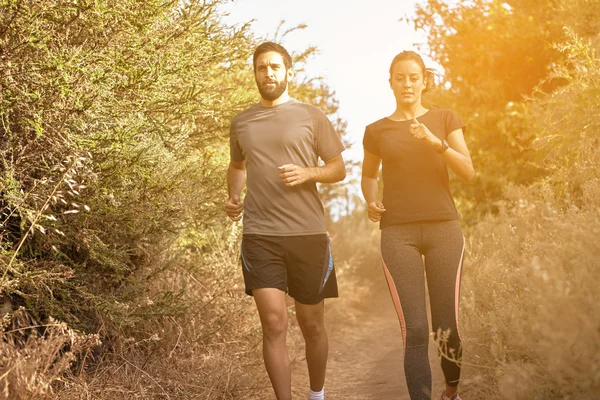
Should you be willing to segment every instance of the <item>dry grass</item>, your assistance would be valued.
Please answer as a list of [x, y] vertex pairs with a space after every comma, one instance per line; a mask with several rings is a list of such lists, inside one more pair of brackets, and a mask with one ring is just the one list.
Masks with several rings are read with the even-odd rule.
[[65, 375], [77, 360], [82, 365], [88, 352], [99, 343], [98, 335], [84, 335], [70, 329], [64, 324], [50, 319], [48, 323], [43, 325], [37, 325], [28, 312], [24, 308], [20, 308], [11, 315], [5, 314], [0, 322], [0, 380], [0, 398], [7, 399], [53, 399], [54, 388], [61, 385]]
[[131, 336], [116, 338], [117, 345], [92, 367], [77, 377], [73, 376], [56, 398], [61, 399], [221, 399], [246, 399], [269, 386], [260, 357], [260, 325], [251, 299], [243, 293], [241, 271], [238, 260], [237, 233], [234, 229], [226, 240], [216, 241], [212, 251], [191, 258], [179, 257], [177, 267], [166, 272], [151, 290], [157, 293], [172, 293], [185, 308], [176, 316], [145, 316], [146, 322], [137, 324]]
[[[554, 208], [549, 187], [535, 189], [511, 188], [506, 195], [514, 200], [502, 213], [479, 224], [470, 235], [469, 263], [464, 272], [461, 322], [463, 327], [465, 347], [464, 361], [468, 372], [465, 387], [469, 397], [492, 399], [544, 399], [549, 398], [572, 399], [592, 398], [600, 389], [600, 292], [596, 284], [600, 279], [600, 243], [597, 239], [600, 234], [600, 217], [597, 211], [598, 201], [588, 203], [585, 209], [570, 208], [562, 211]], [[597, 182], [588, 189], [600, 195], [600, 186]]]

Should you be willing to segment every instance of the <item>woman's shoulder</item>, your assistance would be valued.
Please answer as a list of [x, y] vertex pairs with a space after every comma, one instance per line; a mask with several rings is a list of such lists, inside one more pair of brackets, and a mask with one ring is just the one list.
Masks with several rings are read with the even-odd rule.
[[427, 113], [427, 115], [434, 117], [445, 117], [449, 115], [457, 115], [455, 111], [453, 109], [449, 108], [437, 108], [431, 107]]
[[386, 117], [383, 117], [371, 123], [366, 126], [366, 130], [373, 131], [377, 131], [389, 124], [390, 120]]
[[455, 125], [454, 121], [459, 121], [458, 124], [462, 124], [462, 120], [458, 114], [454, 110], [450, 108], [430, 108], [428, 112], [424, 115], [424, 119], [430, 123], [440, 123], [446, 125], [450, 124]]
[[453, 109], [447, 108], [440, 108], [438, 109], [432, 109], [427, 113], [428, 119], [425, 123], [439, 126], [443, 126], [447, 134], [457, 129], [462, 128], [466, 128], [466, 125], [463, 120]]

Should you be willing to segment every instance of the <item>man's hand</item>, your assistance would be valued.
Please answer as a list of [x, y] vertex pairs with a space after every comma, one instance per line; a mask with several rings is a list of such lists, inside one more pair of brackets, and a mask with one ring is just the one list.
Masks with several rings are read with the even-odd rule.
[[238, 195], [234, 195], [228, 199], [225, 207], [227, 215], [234, 221], [239, 221], [242, 217], [243, 206]]
[[368, 204], [368, 216], [371, 221], [376, 222], [380, 221], [382, 215], [386, 210], [383, 204], [379, 201], [374, 201]]
[[292, 187], [301, 184], [311, 179], [310, 168], [306, 168], [302, 167], [292, 164], [286, 164], [278, 167], [280, 172], [280, 177], [285, 186]]

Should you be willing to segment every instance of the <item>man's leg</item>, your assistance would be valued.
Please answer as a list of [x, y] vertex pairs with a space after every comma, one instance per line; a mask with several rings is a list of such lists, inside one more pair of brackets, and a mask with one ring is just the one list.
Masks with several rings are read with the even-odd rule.
[[281, 290], [273, 288], [252, 289], [253, 295], [257, 306], [261, 322], [263, 333], [263, 356], [267, 372], [278, 400], [291, 400], [291, 375], [290, 364], [286, 344], [286, 336], [288, 320], [285, 292]]
[[298, 323], [300, 327], [306, 343], [306, 359], [309, 373], [311, 390], [315, 392], [321, 391], [324, 385], [325, 376], [328, 352], [328, 340], [324, 322], [324, 300], [317, 304], [305, 304], [295, 301], [296, 314]]
[[311, 388], [309, 394], [310, 400], [320, 400], [324, 398], [323, 392], [328, 352], [328, 341], [324, 321], [324, 298], [338, 297], [337, 284], [328, 236], [322, 234], [290, 237], [285, 238], [287, 253], [289, 295], [295, 299], [297, 319], [306, 343], [306, 356]]

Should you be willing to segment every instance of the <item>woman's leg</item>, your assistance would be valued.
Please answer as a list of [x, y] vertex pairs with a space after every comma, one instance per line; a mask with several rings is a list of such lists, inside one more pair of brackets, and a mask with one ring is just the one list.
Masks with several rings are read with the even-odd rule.
[[428, 356], [429, 330], [426, 311], [424, 270], [421, 253], [419, 249], [421, 233], [419, 224], [403, 224], [404, 225], [383, 228], [381, 238], [381, 248], [385, 274], [401, 325], [404, 345], [404, 366], [407, 384], [411, 400], [429, 400], [431, 396], [431, 374]]
[[461, 343], [458, 326], [458, 309], [460, 290], [460, 283], [464, 250], [464, 238], [459, 221], [429, 222], [423, 225], [423, 238], [426, 270], [432, 317], [432, 328], [435, 333], [441, 332], [448, 335], [441, 350], [442, 359], [441, 363], [447, 386], [446, 393], [450, 397], [455, 393], [459, 382], [461, 369], [460, 364], [462, 353]]

